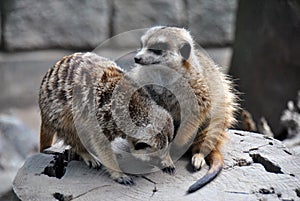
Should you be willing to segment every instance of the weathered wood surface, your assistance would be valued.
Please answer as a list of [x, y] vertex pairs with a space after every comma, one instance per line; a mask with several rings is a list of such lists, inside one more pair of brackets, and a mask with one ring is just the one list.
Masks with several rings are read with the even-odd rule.
[[44, 174], [45, 167], [50, 165], [55, 155], [47, 154], [37, 154], [28, 159], [15, 178], [13, 185], [14, 192], [22, 200], [110, 200], [213, 200], [300, 200], [300, 156], [295, 155], [288, 150], [281, 142], [259, 134], [232, 130], [229, 132], [230, 140], [224, 149], [225, 167], [219, 176], [212, 182], [197, 192], [187, 195], [186, 191], [192, 183], [205, 174], [207, 167], [198, 172], [192, 172], [189, 164], [189, 160], [186, 156], [176, 162], [177, 173], [173, 176], [163, 173], [159, 171], [142, 176], [135, 177], [136, 185], [131, 187], [122, 185], [112, 181], [103, 170], [90, 169], [81, 161], [71, 161], [67, 164], [65, 173], [60, 179], [55, 177], [50, 177]]

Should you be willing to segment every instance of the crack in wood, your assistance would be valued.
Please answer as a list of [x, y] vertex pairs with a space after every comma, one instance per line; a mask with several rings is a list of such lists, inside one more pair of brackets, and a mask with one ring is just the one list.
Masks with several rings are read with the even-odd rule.
[[244, 136], [246, 136], [244, 134], [240, 133], [234, 132], [235, 135]]
[[300, 197], [300, 188], [299, 188], [295, 189], [295, 190], [297, 197]]
[[[259, 148], [264, 147], [264, 146], [272, 145], [268, 143], [268, 144], [265, 144], [257, 147], [251, 148], [248, 150], [247, 151], [243, 151], [243, 153], [250, 153], [251, 151], [256, 151], [256, 150], [259, 150]], [[272, 144], [273, 145], [273, 144]]]
[[233, 191], [223, 191], [227, 193], [238, 194], [245, 194], [249, 195], [250, 194], [254, 194], [252, 193], [245, 192]]
[[280, 167], [269, 160], [267, 158], [263, 157], [259, 154], [249, 154], [252, 159], [254, 163], [258, 163], [262, 165], [263, 165], [263, 166], [267, 172], [269, 172], [279, 174], [285, 174], [281, 171], [281, 167]]
[[288, 154], [291, 155], [293, 154], [287, 150], [284, 149], [283, 151]]
[[64, 159], [67, 157], [63, 154], [57, 154], [59, 155], [55, 155], [53, 160], [52, 160], [48, 166], [46, 166], [41, 174], [47, 175], [47, 176], [51, 177], [55, 177], [59, 179], [60, 179], [64, 176], [66, 169], [67, 164], [68, 166], [68, 162]]
[[53, 196], [56, 200], [61, 201], [71, 201], [73, 197], [72, 195], [66, 195], [56, 192], [52, 194], [54, 195]]
[[259, 189], [259, 191], [257, 191], [261, 194], [275, 194], [275, 191], [273, 187], [270, 187], [270, 189], [267, 189], [263, 188]]
[[275, 140], [273, 138], [265, 135], [263, 137], [266, 139], [271, 140]]
[[153, 190], [152, 189], [152, 193], [151, 197], [155, 196], [154, 195], [158, 190], [156, 187], [156, 183]]
[[74, 195], [65, 195], [61, 193], [55, 192], [54, 194], [53, 192], [53, 197], [59, 201], [69, 201], [74, 200], [83, 196], [95, 190], [97, 190], [101, 188], [110, 186], [112, 185], [102, 185], [104, 186], [99, 186], [91, 189], [74, 197], [72, 196]]
[[91, 189], [83, 193], [78, 195], [71, 199], [72, 200], [74, 200], [83, 196], [95, 190], [97, 190], [101, 188], [111, 186], [111, 185], [106, 184], [108, 185], [99, 186]]
[[234, 158], [233, 160], [237, 162], [235, 163], [234, 163], [233, 167], [236, 166], [242, 167], [243, 166], [250, 166], [252, 163], [243, 158], [237, 158], [239, 159]]
[[[278, 192], [275, 192], [275, 189], [272, 187], [268, 188], [270, 189], [262, 188], [261, 188], [257, 191], [253, 191], [254, 194], [263, 194], [265, 195], [270, 194], [274, 194], [279, 198], [283, 197], [282, 196], [282, 193]], [[281, 199], [284, 200], [286, 199]]]
[[156, 182], [145, 176], [141, 176], [141, 177], [150, 182], [154, 184], [158, 184]]
[[151, 197], [155, 196], [154, 195], [158, 190], [156, 186], [157, 183], [149, 178], [145, 176], [141, 176], [141, 177], [150, 182], [154, 184], [154, 190], [153, 188]]

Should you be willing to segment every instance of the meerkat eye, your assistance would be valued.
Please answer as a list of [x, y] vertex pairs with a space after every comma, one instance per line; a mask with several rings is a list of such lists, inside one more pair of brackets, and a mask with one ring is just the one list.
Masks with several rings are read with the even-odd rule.
[[169, 47], [167, 43], [161, 42], [157, 43], [156, 43], [150, 46], [149, 46], [148, 50], [154, 53], [154, 54], [161, 55], [163, 51], [169, 50], [168, 49]]
[[151, 52], [152, 52], [157, 55], [161, 55], [162, 54], [162, 50], [156, 49], [147, 49]]
[[148, 144], [143, 142], [137, 142], [134, 147], [136, 149], [134, 150], [139, 150], [148, 148], [149, 147], [150, 149], [151, 145]]

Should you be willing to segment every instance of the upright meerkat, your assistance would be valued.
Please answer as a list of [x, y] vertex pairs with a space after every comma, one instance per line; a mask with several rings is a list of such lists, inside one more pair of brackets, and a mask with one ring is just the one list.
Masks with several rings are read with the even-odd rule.
[[[156, 104], [143, 89], [134, 92], [128, 105], [123, 105], [120, 101], [126, 94], [131, 86], [124, 81], [122, 86], [124, 90], [113, 96], [114, 89], [118, 86], [119, 81], [124, 77], [124, 73], [114, 62], [93, 53], [76, 53], [65, 57], [59, 61], [47, 72], [42, 81], [39, 94], [39, 103], [41, 114], [40, 151], [51, 146], [55, 132], [59, 139], [63, 139], [65, 143], [71, 146], [74, 151], [80, 155], [87, 164], [96, 167], [102, 164], [96, 159], [100, 159], [112, 178], [118, 182], [127, 185], [133, 184], [133, 179], [121, 171], [112, 150], [110, 142], [117, 136], [125, 138], [126, 136], [129, 143], [131, 153], [136, 157], [148, 162], [152, 157], [161, 159], [159, 166], [167, 173], [173, 174], [175, 170], [174, 165], [169, 155], [168, 146], [173, 136], [173, 120], [169, 113], [164, 109]], [[124, 108], [129, 110], [132, 121], [138, 129], [131, 129], [127, 135], [117, 126], [116, 121], [124, 122], [124, 114], [121, 112]], [[89, 149], [92, 153], [88, 152], [78, 132], [84, 135], [88, 143]], [[113, 116], [113, 109], [116, 113], [116, 117]], [[149, 118], [154, 114], [153, 121]], [[96, 123], [92, 120], [95, 119]]]
[[[194, 192], [214, 179], [219, 173], [223, 166], [223, 157], [220, 151], [221, 146], [226, 139], [226, 131], [235, 121], [234, 114], [237, 108], [236, 97], [233, 91], [231, 81], [220, 71], [218, 67], [206, 54], [195, 47], [195, 43], [190, 34], [186, 29], [174, 27], [157, 26], [149, 29], [141, 38], [141, 48], [135, 56], [135, 62], [145, 66], [153, 64], [159, 64], [165, 66], [174, 70], [186, 79], [196, 97], [199, 107], [198, 120], [190, 124], [195, 127], [198, 131], [192, 145], [192, 157], [191, 162], [194, 168], [198, 171], [205, 163], [205, 158], [209, 161], [210, 168], [206, 175], [195, 183], [189, 188], [188, 192]], [[181, 116], [177, 114], [179, 108], [175, 105], [176, 101], [168, 99], [164, 94], [159, 93], [153, 96], [161, 96], [157, 101], [159, 105], [167, 105], [166, 109], [173, 115], [173, 120], [176, 128]], [[189, 139], [193, 137], [194, 129], [191, 127], [190, 132], [178, 134], [177, 140], [175, 137], [175, 143], [181, 145], [186, 144]], [[164, 97], [168, 103], [159, 104]], [[151, 89], [151, 93], [155, 93], [155, 89]]]

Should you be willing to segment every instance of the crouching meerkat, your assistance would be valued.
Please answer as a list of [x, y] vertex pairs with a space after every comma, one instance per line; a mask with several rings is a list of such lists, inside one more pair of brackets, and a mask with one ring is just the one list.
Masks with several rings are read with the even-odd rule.
[[[171, 115], [164, 109], [156, 104], [143, 89], [138, 90], [134, 92], [128, 105], [117, 104], [128, 91], [126, 91], [130, 84], [123, 86], [124, 90], [115, 96], [113, 96], [113, 92], [116, 87], [125, 74], [114, 62], [93, 53], [76, 53], [64, 57], [48, 70], [41, 83], [39, 95], [39, 105], [41, 113], [40, 148], [41, 153], [46, 148], [50, 147], [55, 133], [58, 139], [62, 139], [67, 145], [70, 145], [75, 152], [80, 155], [87, 164], [93, 167], [99, 167], [102, 163], [106, 168], [112, 179], [122, 184], [129, 185], [134, 184], [132, 178], [121, 171], [111, 147], [110, 142], [117, 137], [127, 138], [131, 153], [136, 157], [144, 161], [149, 161], [152, 157], [161, 158], [159, 166], [167, 173], [173, 174], [175, 170], [174, 165], [169, 155], [168, 146], [173, 136], [173, 121]], [[117, 111], [123, 108], [119, 107], [126, 107], [129, 111], [132, 122], [136, 125], [138, 129], [128, 130], [133, 133], [127, 134], [117, 126], [116, 121], [124, 121], [122, 112]], [[79, 136], [79, 132], [85, 136], [88, 142], [89, 149], [87, 150]], [[117, 105], [115, 109], [117, 119], [113, 118], [113, 104]], [[151, 114], [154, 114], [154, 121], [150, 121]], [[96, 123], [91, 121], [96, 118]], [[97, 160], [100, 159], [101, 163]]]
[[[157, 26], [149, 29], [141, 38], [141, 48], [137, 53], [134, 59], [136, 63], [143, 65], [145, 69], [149, 65], [159, 64], [170, 68], [180, 74], [186, 79], [196, 98], [200, 109], [197, 116], [198, 120], [193, 123], [197, 133], [192, 144], [192, 154], [191, 163], [195, 170], [199, 170], [205, 163], [206, 158], [210, 166], [209, 170], [205, 176], [196, 182], [189, 188], [188, 192], [193, 192], [199, 189], [214, 179], [220, 172], [223, 166], [223, 157], [220, 151], [221, 146], [226, 139], [226, 131], [235, 121], [234, 114], [237, 109], [236, 96], [233, 91], [232, 84], [229, 78], [221, 72], [216, 64], [202, 51], [197, 49], [193, 39], [188, 31], [182, 28], [161, 26]], [[180, 115], [178, 115], [179, 108], [175, 105], [176, 101], [170, 99], [165, 89], [165, 93], [155, 93], [155, 89], [151, 88], [149, 93], [154, 94], [153, 98], [158, 104], [163, 106], [172, 114], [175, 127], [175, 133], [179, 137], [173, 141], [177, 144], [184, 145], [194, 134], [192, 127], [189, 132], [181, 133], [176, 133], [176, 128], [180, 122]]]

